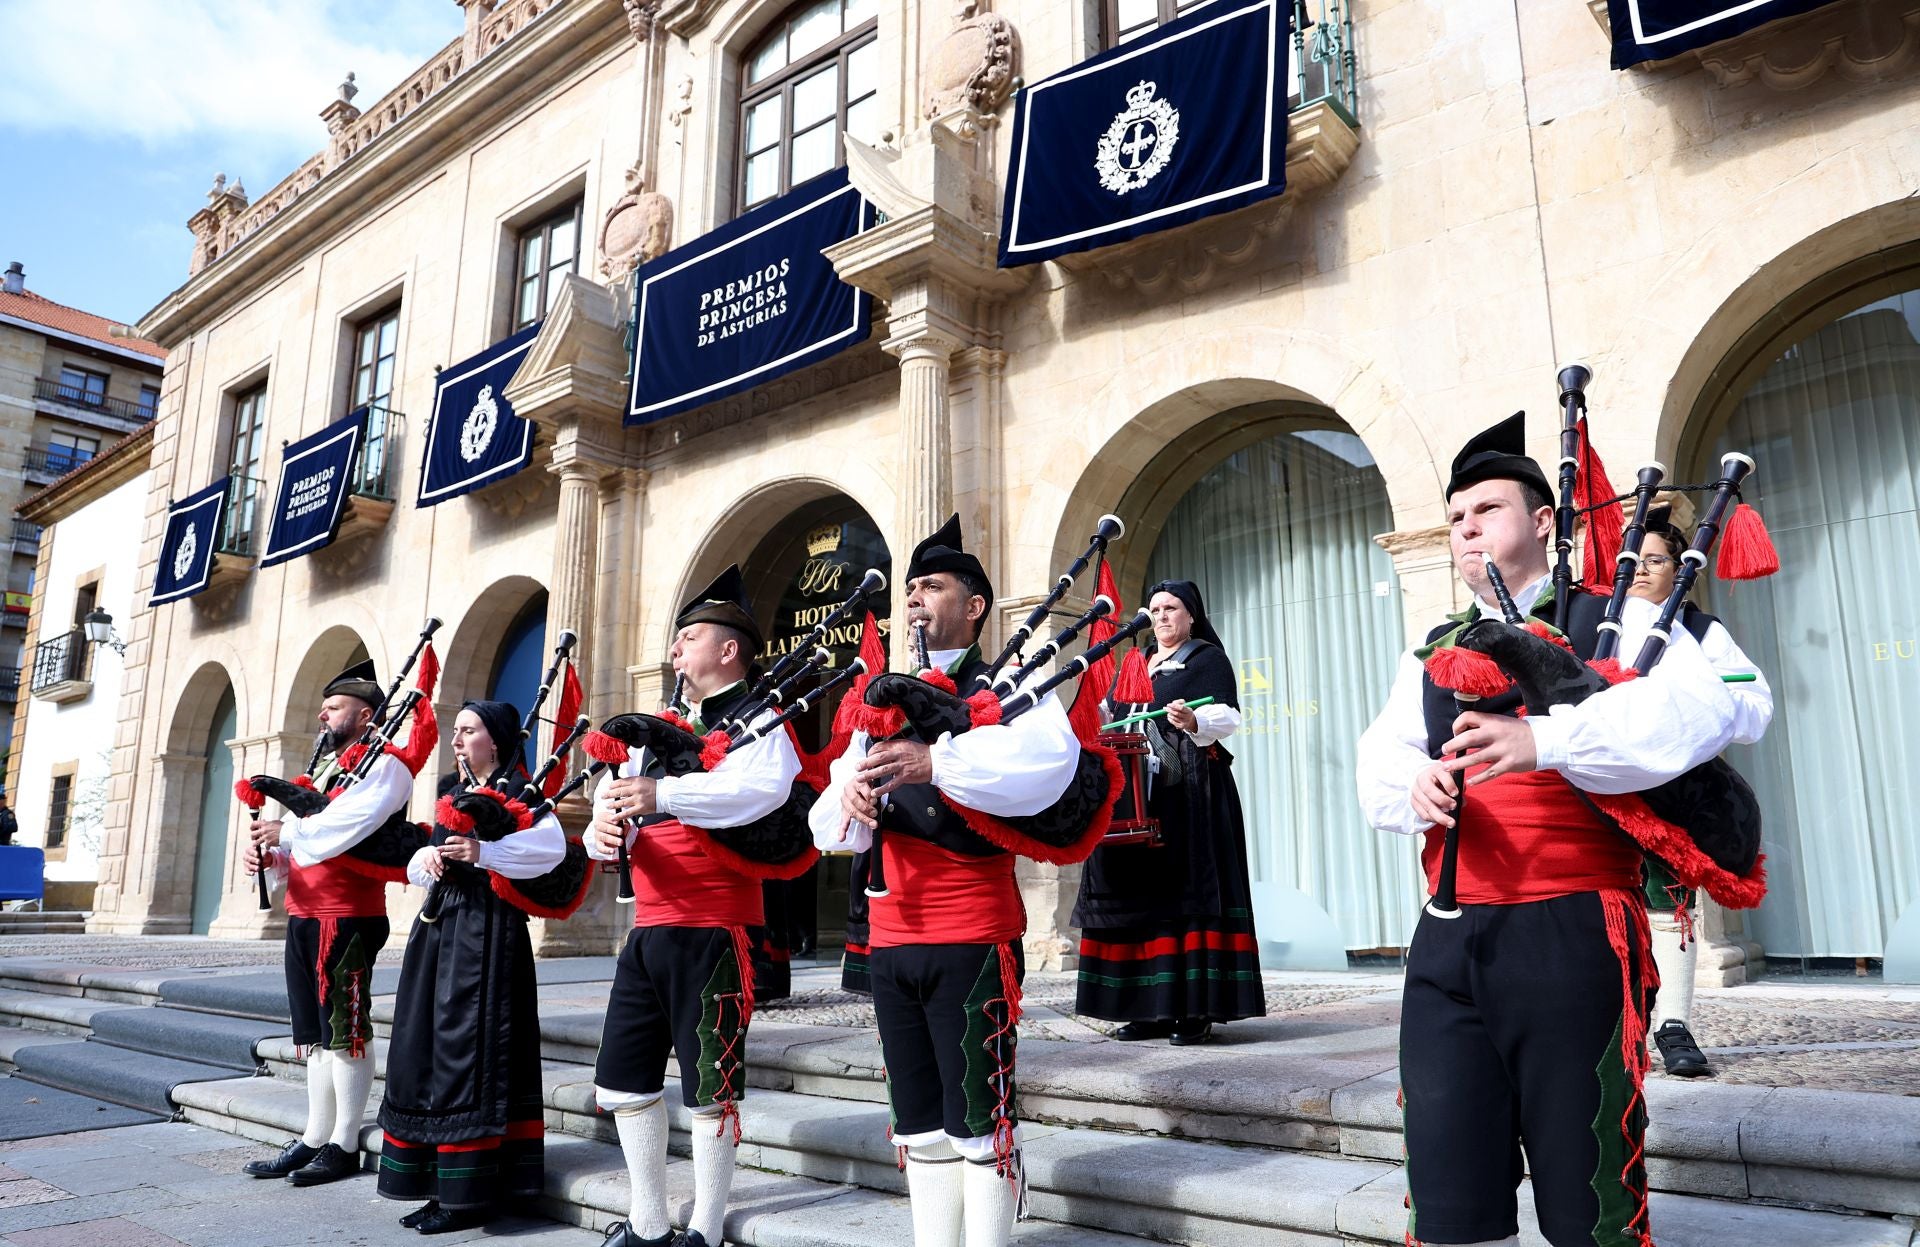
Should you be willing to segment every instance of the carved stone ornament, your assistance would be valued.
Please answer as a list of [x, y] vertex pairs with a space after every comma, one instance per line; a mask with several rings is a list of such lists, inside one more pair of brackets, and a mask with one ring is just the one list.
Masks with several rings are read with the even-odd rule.
[[645, 43], [650, 37], [655, 23], [656, 13], [659, 7], [659, 0], [621, 0], [631, 34], [636, 41]]
[[1013, 24], [997, 14], [987, 13], [963, 19], [940, 44], [927, 67], [927, 92], [923, 109], [924, 118], [931, 119], [964, 107], [983, 114], [994, 114], [1010, 95], [1019, 57], [1019, 40]]
[[610, 279], [623, 276], [645, 262], [664, 254], [671, 244], [674, 211], [671, 201], [661, 193], [631, 188], [607, 212], [600, 232], [601, 274]]

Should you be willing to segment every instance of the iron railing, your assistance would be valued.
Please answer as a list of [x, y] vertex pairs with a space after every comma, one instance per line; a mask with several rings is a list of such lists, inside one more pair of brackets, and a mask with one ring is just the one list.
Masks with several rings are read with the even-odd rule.
[[13, 523], [12, 536], [13, 550], [17, 553], [33, 554], [37, 552], [41, 543], [44, 526], [16, 518]]
[[264, 484], [258, 479], [235, 474], [230, 477], [225, 503], [220, 542], [216, 549], [217, 553], [252, 558], [257, 552], [255, 546], [258, 516]]
[[392, 501], [395, 497], [393, 484], [398, 461], [397, 444], [404, 422], [403, 415], [383, 406], [371, 405], [364, 408], [365, 422], [361, 446], [350, 474], [349, 494], [381, 501]]
[[0, 667], [0, 700], [14, 700], [18, 694], [21, 676], [21, 670], [17, 667]]
[[42, 378], [36, 381], [35, 389], [36, 399], [112, 416], [122, 420], [144, 424], [153, 418], [155, 410], [141, 404], [108, 397], [101, 393], [53, 379]]
[[41, 448], [30, 448], [25, 453], [23, 464], [25, 471], [31, 475], [40, 475], [52, 478], [62, 476], [90, 461], [97, 452], [86, 448], [57, 446]]
[[1297, 76], [1295, 109], [1325, 101], [1351, 125], [1358, 126], [1357, 107], [1355, 40], [1349, 0], [1294, 0], [1294, 47]]
[[88, 675], [89, 646], [83, 630], [77, 628], [67, 633], [39, 643], [36, 647], [32, 671], [32, 691], [37, 694], [64, 682], [85, 680]]

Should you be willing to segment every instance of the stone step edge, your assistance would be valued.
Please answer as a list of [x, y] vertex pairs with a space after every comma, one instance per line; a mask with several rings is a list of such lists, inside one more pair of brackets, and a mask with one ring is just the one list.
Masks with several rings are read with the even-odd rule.
[[[780, 1175], [782, 1196], [757, 1202], [744, 1175], [727, 1219], [727, 1240], [743, 1247], [870, 1247], [898, 1247], [912, 1236], [897, 1171], [883, 1164], [888, 1186], [874, 1190], [806, 1176]], [[1684, 1238], [1661, 1233], [1662, 1247], [1713, 1247], [1736, 1240], [1757, 1247], [1793, 1247], [1816, 1242], [1842, 1247], [1913, 1247], [1913, 1228], [1884, 1218], [1738, 1203], [1660, 1192], [1652, 1197], [1654, 1225], [1691, 1227]], [[627, 1181], [624, 1163], [615, 1144], [570, 1136], [549, 1139], [546, 1211], [557, 1219], [601, 1231], [627, 1212]], [[297, 1129], [305, 1108], [304, 1096], [284, 1085], [272, 1089], [272, 1080], [240, 1079], [190, 1085], [180, 1088], [185, 1120], [276, 1145]], [[1334, 1228], [1283, 1240], [1400, 1245], [1404, 1228], [1404, 1182], [1396, 1167], [1337, 1196]], [[1099, 1193], [1066, 1198], [1039, 1190], [1034, 1207], [1041, 1220], [1022, 1223], [1015, 1240], [1042, 1236], [1048, 1247], [1140, 1247], [1141, 1238], [1052, 1220], [1105, 1200]], [[1157, 1241], [1206, 1244], [1210, 1247], [1252, 1247], [1276, 1241], [1271, 1227], [1227, 1220], [1190, 1220], [1160, 1209], [1153, 1226], [1166, 1231]], [[676, 1218], [686, 1216], [691, 1179], [684, 1161], [669, 1164], [670, 1205]], [[795, 1221], [805, 1207], [830, 1202], [831, 1230], [824, 1234]], [[1542, 1247], [1531, 1227], [1530, 1192], [1522, 1186], [1522, 1247]], [[677, 1113], [672, 1146], [680, 1155], [686, 1152], [684, 1111]], [[742, 1164], [754, 1169], [773, 1157], [743, 1145]], [[1138, 1205], [1122, 1205], [1131, 1229], [1143, 1228]], [[377, 1127], [362, 1136], [370, 1157], [380, 1141]], [[885, 1221], [876, 1234], [867, 1219], [875, 1214]]]

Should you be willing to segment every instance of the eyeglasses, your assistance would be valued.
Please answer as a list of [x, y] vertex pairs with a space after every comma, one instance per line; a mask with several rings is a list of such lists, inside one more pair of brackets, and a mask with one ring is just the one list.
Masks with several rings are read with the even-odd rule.
[[1652, 555], [1643, 555], [1640, 561], [1643, 566], [1656, 570], [1675, 564], [1676, 560], [1668, 556], [1656, 554]]

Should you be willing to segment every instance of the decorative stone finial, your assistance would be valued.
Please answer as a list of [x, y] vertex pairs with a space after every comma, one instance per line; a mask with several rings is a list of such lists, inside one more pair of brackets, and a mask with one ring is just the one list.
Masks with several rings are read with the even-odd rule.
[[356, 76], [354, 72], [348, 71], [338, 88], [338, 99], [342, 102], [350, 104], [354, 97], [360, 92], [355, 82]]
[[223, 172], [217, 172], [207, 196], [210, 203], [224, 195], [227, 181], [226, 176]]

